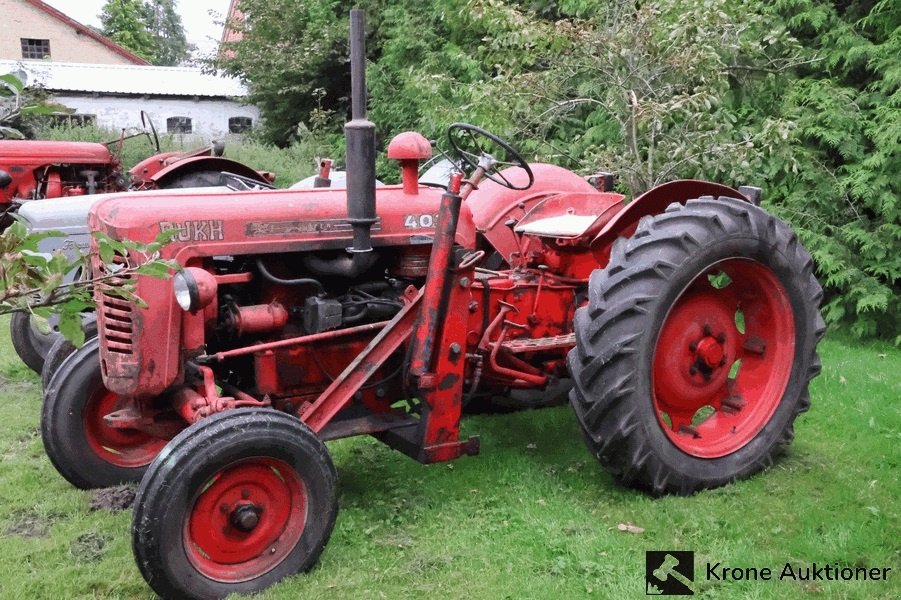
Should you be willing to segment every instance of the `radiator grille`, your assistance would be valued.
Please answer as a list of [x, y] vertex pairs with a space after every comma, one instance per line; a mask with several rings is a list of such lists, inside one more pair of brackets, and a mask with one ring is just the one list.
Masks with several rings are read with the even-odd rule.
[[[101, 306], [102, 330], [107, 351], [122, 355], [133, 355], [133, 304], [129, 301], [102, 291], [99, 295]], [[126, 259], [117, 255], [112, 262], [126, 266]], [[131, 276], [122, 277], [123, 282], [129, 280]]]

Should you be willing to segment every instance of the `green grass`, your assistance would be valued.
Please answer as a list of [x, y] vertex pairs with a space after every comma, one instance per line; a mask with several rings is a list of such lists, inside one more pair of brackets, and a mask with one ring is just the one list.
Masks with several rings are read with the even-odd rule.
[[[795, 444], [774, 468], [747, 481], [687, 498], [669, 497], [656, 500], [616, 485], [586, 452], [572, 414], [566, 407], [508, 415], [477, 416], [465, 420], [463, 433], [482, 435], [482, 455], [452, 463], [422, 466], [365, 437], [329, 444], [340, 476], [340, 511], [336, 528], [317, 568], [274, 587], [259, 597], [267, 600], [307, 597], [352, 598], [644, 598], [644, 550], [693, 549], [700, 569], [707, 560], [738, 566], [781, 566], [788, 562], [892, 567], [887, 583], [699, 582], [701, 598], [901, 598], [901, 484], [898, 479], [901, 468], [901, 352], [890, 347], [829, 340], [821, 344], [824, 372], [812, 385], [813, 408], [797, 423]], [[90, 512], [91, 493], [72, 489], [54, 470], [43, 453], [38, 429], [40, 400], [38, 381], [16, 358], [10, 349], [5, 318], [0, 327], [0, 598], [153, 598], [133, 563], [130, 547], [130, 513]], [[628, 534], [616, 526], [632, 522], [645, 532]]]

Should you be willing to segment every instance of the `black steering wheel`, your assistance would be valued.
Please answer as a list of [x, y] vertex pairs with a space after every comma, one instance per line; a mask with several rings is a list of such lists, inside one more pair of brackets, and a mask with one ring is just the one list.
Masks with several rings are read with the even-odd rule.
[[[516, 150], [508, 143], [494, 134], [482, 128], [466, 123], [457, 122], [450, 125], [448, 129], [448, 140], [455, 153], [460, 157], [462, 161], [472, 169], [476, 169], [484, 157], [488, 157], [493, 160], [493, 167], [485, 172], [485, 176], [492, 181], [502, 186], [515, 190], [524, 190], [530, 188], [534, 181], [534, 176], [528, 164]], [[508, 166], [522, 168], [528, 176], [528, 182], [522, 186], [514, 184], [497, 170], [497, 166]], [[503, 150], [504, 161], [497, 157], [502, 154], [497, 149]]]
[[[148, 114], [142, 109], [140, 112], [142, 126], [145, 132], [149, 124], [150, 129], [152, 133], [152, 143], [154, 146], [157, 153], [161, 152], [160, 151], [160, 145], [158, 135], [156, 129], [152, 120]], [[147, 137], [150, 137], [149, 133]]]

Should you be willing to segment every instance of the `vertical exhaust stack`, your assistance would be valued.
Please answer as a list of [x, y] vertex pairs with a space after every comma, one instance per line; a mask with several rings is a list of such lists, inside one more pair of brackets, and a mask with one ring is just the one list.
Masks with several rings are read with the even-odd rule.
[[353, 254], [372, 252], [371, 227], [376, 222], [376, 211], [375, 188], [376, 183], [375, 164], [375, 124], [367, 119], [367, 93], [365, 77], [366, 64], [365, 41], [365, 12], [361, 9], [351, 9], [350, 15], [351, 95], [352, 120], [345, 124], [346, 150], [348, 222], [353, 226], [353, 246], [347, 250]]
[[331, 258], [322, 258], [316, 253], [307, 253], [303, 259], [304, 266], [315, 275], [355, 278], [370, 270], [378, 260], [378, 253], [372, 251], [371, 228], [376, 221], [375, 177], [375, 125], [366, 119], [367, 94], [365, 80], [365, 11], [353, 8], [350, 13], [351, 94], [352, 120], [345, 124], [347, 184], [347, 220], [353, 229], [353, 241], [347, 255]]

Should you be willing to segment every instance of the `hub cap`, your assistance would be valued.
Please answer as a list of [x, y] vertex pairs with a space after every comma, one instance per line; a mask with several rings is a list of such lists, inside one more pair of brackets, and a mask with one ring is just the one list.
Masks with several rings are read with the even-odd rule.
[[748, 259], [729, 259], [716, 264], [695, 279], [675, 302], [664, 322], [657, 341], [653, 363], [653, 400], [658, 419], [670, 440], [685, 453], [701, 458], [717, 458], [733, 453], [751, 441], [769, 421], [779, 404], [787, 386], [794, 357], [795, 333], [793, 314], [787, 293], [772, 271], [759, 263]]
[[303, 532], [306, 520], [307, 504], [305, 487], [298, 473], [284, 461], [270, 458], [253, 458], [232, 465], [218, 472], [204, 485], [187, 516], [184, 531], [185, 549], [190, 562], [204, 575], [217, 581], [234, 583], [254, 578], [264, 574], [280, 564], [297, 544]]

